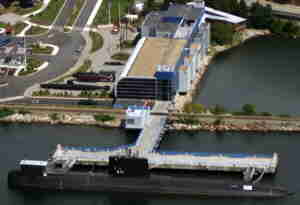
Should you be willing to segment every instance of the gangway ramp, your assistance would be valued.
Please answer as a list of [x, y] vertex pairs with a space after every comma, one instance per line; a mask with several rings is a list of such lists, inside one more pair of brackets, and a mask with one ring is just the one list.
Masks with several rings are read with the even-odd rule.
[[[137, 139], [135, 147], [133, 148], [133, 152], [135, 152], [140, 156], [146, 156], [146, 154], [155, 151], [155, 148], [157, 148], [161, 139], [161, 135], [162, 135], [164, 131], [164, 127], [166, 122], [167, 116], [151, 115], [150, 116], [148, 120], [140, 134]], [[168, 110], [170, 102], [168, 101], [156, 101], [151, 113], [168, 113]]]
[[144, 156], [148, 153], [153, 152], [158, 146], [161, 139], [161, 134], [162, 134], [167, 117], [165, 116], [158, 116], [150, 115], [149, 120], [146, 124], [144, 128], [141, 132], [138, 138], [135, 146], [133, 149], [134, 153], [135, 152], [140, 156]]

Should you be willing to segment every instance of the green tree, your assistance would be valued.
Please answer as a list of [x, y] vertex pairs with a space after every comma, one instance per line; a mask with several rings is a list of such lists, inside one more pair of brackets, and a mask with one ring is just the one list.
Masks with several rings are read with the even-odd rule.
[[283, 22], [279, 19], [274, 19], [270, 25], [270, 30], [272, 33], [281, 35], [283, 31], [284, 23], [285, 22]]
[[222, 45], [227, 44], [231, 44], [233, 40], [233, 36], [235, 31], [233, 25], [224, 23], [217, 22], [213, 24], [212, 23], [211, 30], [211, 35], [212, 41], [218, 44]]
[[248, 8], [246, 4], [245, 0], [240, 0], [239, 5], [239, 11], [238, 15], [245, 18], [248, 18]]
[[143, 15], [147, 15], [149, 13], [154, 10], [155, 6], [155, 1], [153, 0], [147, 0], [145, 4], [144, 3]]
[[282, 30], [286, 35], [287, 36], [297, 36], [299, 33], [299, 26], [298, 26], [294, 23], [290, 21], [289, 21], [285, 23], [282, 29]]
[[164, 0], [161, 6], [161, 10], [167, 10], [169, 6], [172, 1], [170, 0]]
[[257, 2], [255, 3], [253, 3], [250, 9], [251, 14], [249, 18], [250, 24], [255, 28], [259, 29], [263, 29], [268, 28], [273, 19], [272, 14], [272, 9], [270, 5], [268, 5], [265, 7]]
[[245, 104], [242, 108], [244, 114], [247, 115], [252, 115], [256, 114], [256, 106], [252, 104]]
[[219, 114], [223, 114], [227, 112], [225, 108], [225, 107], [222, 106], [218, 104], [216, 104], [211, 110], [212, 113], [218, 115]]

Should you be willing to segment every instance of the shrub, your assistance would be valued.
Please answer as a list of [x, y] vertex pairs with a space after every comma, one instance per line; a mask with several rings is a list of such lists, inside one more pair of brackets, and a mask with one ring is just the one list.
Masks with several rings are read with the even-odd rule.
[[94, 119], [97, 121], [103, 122], [112, 121], [116, 118], [115, 117], [110, 115], [100, 114], [96, 115], [94, 115]]
[[111, 59], [123, 61], [127, 61], [130, 56], [130, 54], [121, 52], [120, 52], [118, 53], [117, 53], [110, 57], [113, 58]]
[[23, 108], [19, 110], [18, 113], [18, 114], [27, 115], [25, 114], [30, 114], [31, 112], [30, 111]]
[[59, 113], [53, 113], [49, 114], [50, 119], [53, 121], [55, 121], [59, 119], [58, 114]]
[[0, 118], [3, 118], [14, 114], [15, 112], [15, 111], [9, 108], [4, 108], [0, 109]]
[[272, 116], [272, 114], [268, 112], [262, 112], [261, 115], [264, 116]]
[[243, 113], [246, 115], [252, 115], [256, 114], [256, 106], [252, 104], [245, 104], [242, 108]]
[[205, 111], [205, 109], [203, 105], [199, 104], [197, 104], [187, 103], [186, 105], [185, 103], [183, 110], [185, 111], [183, 112], [192, 113], [201, 113]]
[[199, 120], [197, 119], [195, 118], [197, 117], [191, 116], [183, 116], [179, 118], [178, 121], [178, 122], [183, 124], [192, 125], [199, 124]]
[[226, 112], [226, 111], [225, 107], [222, 106], [218, 104], [216, 104], [215, 107], [214, 106], [211, 110], [212, 113], [216, 115], [221, 114], [227, 113]]
[[280, 114], [279, 117], [281, 117], [285, 118], [292, 117], [288, 114]]
[[221, 118], [219, 118], [217, 119], [212, 123], [216, 126], [223, 124], [223, 120]]

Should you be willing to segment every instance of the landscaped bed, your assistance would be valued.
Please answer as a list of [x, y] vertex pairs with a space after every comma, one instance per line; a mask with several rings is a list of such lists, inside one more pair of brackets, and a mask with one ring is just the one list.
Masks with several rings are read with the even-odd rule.
[[85, 1], [86, 0], [76, 0], [75, 6], [73, 7], [72, 14], [69, 18], [67, 22], [67, 26], [73, 26], [73, 23], [74, 25], [76, 19], [80, 12], [81, 8], [82, 8]]
[[55, 19], [59, 12], [62, 8], [65, 1], [66, 0], [51, 0], [47, 8], [42, 12], [32, 17], [31, 20], [36, 23], [46, 25], [51, 25]]
[[42, 34], [48, 31], [49, 30], [41, 27], [36, 26], [32, 26], [26, 33], [26, 35], [37, 35]]
[[42, 60], [30, 57], [28, 57], [27, 62], [27, 66], [26, 70], [24, 70], [20, 72], [19, 71], [19, 76], [22, 76], [30, 74], [36, 72], [38, 67], [42, 65], [43, 63], [43, 61]]
[[122, 52], [118, 52], [120, 53], [117, 53], [110, 57], [113, 58], [111, 59], [123, 61], [127, 61], [130, 56], [130, 54]]
[[23, 32], [23, 29], [29, 24], [27, 24], [23, 22], [19, 22], [17, 23], [13, 26], [14, 32], [15, 34], [19, 34], [22, 30]]
[[29, 47], [32, 49], [32, 53], [37, 54], [51, 54], [53, 50], [53, 48], [48, 46], [44, 47], [43, 47], [38, 44], [34, 44]]
[[103, 38], [99, 33], [95, 32], [89, 32], [89, 34], [92, 40], [92, 47], [90, 53], [91, 53], [95, 52], [103, 47]]

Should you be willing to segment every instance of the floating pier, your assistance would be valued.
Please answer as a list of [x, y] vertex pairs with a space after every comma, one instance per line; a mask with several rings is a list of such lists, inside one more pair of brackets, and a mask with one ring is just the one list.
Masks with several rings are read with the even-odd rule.
[[[88, 164], [107, 165], [109, 161], [109, 156], [120, 155], [126, 155], [131, 154], [135, 156], [148, 159], [149, 167], [151, 169], [155, 168], [164, 169], [177, 169], [198, 170], [215, 171], [236, 172], [240, 172], [244, 173], [245, 178], [252, 179], [254, 172], [263, 173], [275, 173], [278, 165], [278, 153], [268, 154], [241, 154], [219, 153], [195, 152], [176, 152], [158, 151], [156, 150], [162, 138], [167, 117], [159, 115], [153, 115], [143, 115], [148, 117], [144, 123], [144, 127], [134, 144], [103, 148], [104, 147], [80, 147], [64, 146], [58, 145], [56, 150], [52, 157], [54, 162], [63, 162], [63, 166], [67, 169], [72, 167], [75, 163], [84, 164]], [[169, 106], [169, 102], [157, 102], [151, 112], [160, 112], [165, 111], [166, 113]]]

